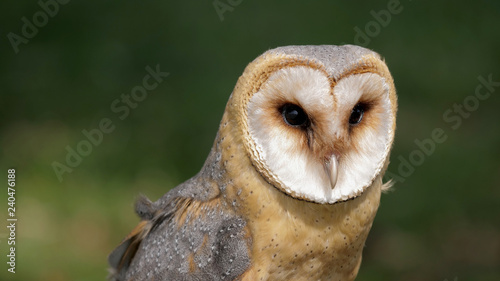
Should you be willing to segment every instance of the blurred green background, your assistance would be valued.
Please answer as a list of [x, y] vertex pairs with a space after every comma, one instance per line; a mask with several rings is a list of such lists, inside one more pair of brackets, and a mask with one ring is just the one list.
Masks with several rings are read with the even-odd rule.
[[[218, 14], [213, 1], [74, 1], [58, 5], [58, 10], [44, 22], [43, 9], [37, 1], [4, 1], [0, 4], [2, 36], [0, 42], [0, 164], [3, 186], [0, 198], [0, 225], [7, 225], [7, 168], [17, 169], [17, 262], [15, 275], [7, 272], [6, 226], [0, 227], [0, 280], [104, 280], [107, 274], [107, 255], [138, 222], [133, 210], [134, 199], [142, 192], [154, 200], [197, 172], [211, 148], [227, 99], [247, 63], [269, 48], [295, 44], [361, 44], [383, 55], [394, 77], [399, 97], [398, 128], [389, 171], [399, 177], [392, 192], [385, 194], [365, 249], [363, 263], [357, 280], [461, 280], [500, 280], [500, 86], [492, 87], [490, 98], [474, 104], [474, 95], [480, 76], [500, 83], [500, 1], [494, 1], [380, 1], [215, 1], [221, 10]], [[81, 130], [97, 129], [102, 118], [110, 118], [115, 126], [80, 164], [59, 181], [51, 165], [54, 161], [65, 163], [67, 145], [75, 149], [79, 142], [86, 139]], [[146, 67], [159, 65], [169, 76], [121, 121], [111, 107], [112, 102], [142, 83]], [[448, 138], [408, 174], [400, 171], [402, 163], [419, 153], [415, 140], [430, 139], [435, 128], [441, 128]], [[13, 40], [12, 34], [23, 36], [24, 18], [41, 26], [29, 38]], [[469, 103], [464, 115], [454, 112], [454, 104], [461, 105], [465, 100]]]

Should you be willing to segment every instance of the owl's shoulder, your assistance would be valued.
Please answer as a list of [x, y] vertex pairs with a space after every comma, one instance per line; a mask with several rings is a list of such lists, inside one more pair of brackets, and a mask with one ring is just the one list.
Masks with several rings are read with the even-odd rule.
[[238, 216], [222, 202], [218, 185], [202, 175], [198, 175], [175, 188], [153, 203], [143, 196], [138, 200], [136, 206], [136, 211], [143, 221], [139, 225], [140, 230], [135, 230], [110, 256], [110, 262], [115, 269], [115, 279], [119, 280], [132, 278], [136, 280], [149, 279], [152, 275], [159, 279], [178, 280], [211, 280], [226, 276], [230, 280], [236, 278], [244, 272], [250, 263], [249, 254], [251, 241], [245, 220]]

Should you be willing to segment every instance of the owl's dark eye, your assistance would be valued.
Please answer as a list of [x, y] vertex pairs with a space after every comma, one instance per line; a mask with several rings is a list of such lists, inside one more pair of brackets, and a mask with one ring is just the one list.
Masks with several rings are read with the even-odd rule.
[[292, 104], [285, 104], [281, 109], [281, 113], [286, 123], [292, 126], [306, 126], [309, 122], [308, 116], [307, 115], [302, 108], [296, 105]]
[[362, 121], [365, 110], [365, 106], [362, 104], [358, 103], [352, 110], [349, 119], [349, 124], [352, 125], [356, 125], [360, 123]]

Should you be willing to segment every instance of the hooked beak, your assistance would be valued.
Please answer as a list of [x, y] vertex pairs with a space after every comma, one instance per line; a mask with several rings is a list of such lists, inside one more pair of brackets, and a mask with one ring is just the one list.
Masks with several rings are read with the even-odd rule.
[[329, 158], [331, 159], [327, 159], [324, 165], [326, 173], [329, 176], [330, 182], [331, 187], [333, 190], [337, 182], [338, 174], [338, 163], [337, 159], [335, 155], [333, 155]]

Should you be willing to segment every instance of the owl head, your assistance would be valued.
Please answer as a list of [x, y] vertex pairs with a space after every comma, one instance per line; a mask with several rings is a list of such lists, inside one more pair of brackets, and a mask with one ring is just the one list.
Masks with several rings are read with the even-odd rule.
[[377, 53], [358, 46], [346, 45], [342, 46], [288, 46], [269, 50], [249, 64], [240, 78], [227, 105], [228, 116], [237, 122], [246, 152], [256, 170], [269, 184], [291, 197], [321, 204], [332, 204], [359, 197], [387, 167], [389, 154], [394, 138], [397, 102], [393, 80], [385, 63]]

